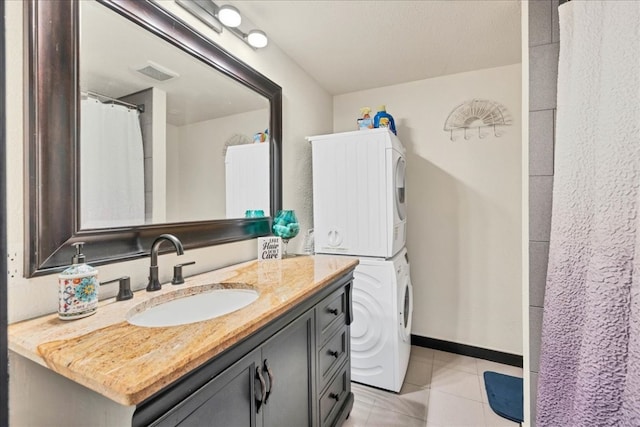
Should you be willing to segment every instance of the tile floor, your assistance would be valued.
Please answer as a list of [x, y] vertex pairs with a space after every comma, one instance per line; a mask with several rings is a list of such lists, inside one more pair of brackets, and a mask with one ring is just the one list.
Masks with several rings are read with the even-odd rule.
[[484, 383], [483, 374], [486, 370], [522, 377], [523, 371], [519, 368], [465, 356], [420, 347], [412, 346], [411, 357], [402, 390], [398, 394], [352, 383], [352, 391], [355, 396], [355, 403], [349, 419], [345, 422], [344, 427], [395, 427], [516, 427], [519, 425], [500, 417], [493, 412], [488, 404]]

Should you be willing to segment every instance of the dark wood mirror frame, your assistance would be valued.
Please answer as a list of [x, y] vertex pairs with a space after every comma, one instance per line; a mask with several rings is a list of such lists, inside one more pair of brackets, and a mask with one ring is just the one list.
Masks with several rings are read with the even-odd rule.
[[[25, 276], [32, 277], [60, 271], [70, 263], [73, 249], [69, 244], [79, 241], [86, 242], [84, 251], [88, 262], [97, 265], [133, 259], [147, 256], [152, 241], [158, 234], [169, 233], [176, 235], [187, 249], [245, 240], [270, 234], [271, 218], [235, 219], [163, 224], [93, 230], [81, 230], [77, 208], [79, 170], [77, 166], [79, 129], [79, 20], [78, 0], [56, 1], [27, 0], [25, 4], [25, 24], [28, 40], [27, 102], [25, 118], [27, 122], [26, 177]], [[281, 87], [219, 47], [161, 8], [147, 1], [133, 0], [96, 0], [102, 4], [168, 42], [267, 98], [270, 103], [270, 201], [272, 218], [282, 204], [281, 142], [282, 138], [282, 91]]]

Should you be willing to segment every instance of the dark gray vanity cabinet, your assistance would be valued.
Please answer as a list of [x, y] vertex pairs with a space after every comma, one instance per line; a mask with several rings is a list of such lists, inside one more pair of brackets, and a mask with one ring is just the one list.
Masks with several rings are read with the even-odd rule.
[[195, 427], [219, 425], [224, 426], [259, 426], [263, 423], [257, 423], [258, 419], [255, 408], [256, 404], [252, 396], [257, 390], [254, 379], [260, 368], [260, 353], [257, 349], [246, 356], [224, 372], [187, 398], [151, 425], [160, 427], [179, 426], [191, 426]]
[[236, 426], [259, 427], [312, 426], [312, 386], [314, 359], [312, 351], [312, 342], [314, 335], [312, 313], [307, 313], [295, 321], [189, 396], [152, 425], [166, 427], [179, 425], [196, 427], [207, 426], [231, 427]]
[[351, 398], [350, 385], [350, 341], [349, 326], [352, 320], [351, 307], [351, 283], [347, 287], [339, 289], [315, 307], [316, 323], [317, 373], [318, 383], [317, 389], [318, 395], [319, 426], [325, 427], [334, 425], [345, 403]]
[[264, 414], [263, 419], [265, 427], [302, 426], [312, 426], [314, 413], [313, 396], [315, 358], [313, 340], [315, 336], [313, 313], [309, 312], [284, 329], [262, 346], [262, 362], [268, 394], [263, 405]]
[[134, 414], [133, 425], [172, 426], [269, 427], [339, 426], [352, 410], [353, 396], [350, 390], [349, 325], [352, 319], [351, 304], [351, 274], [348, 274], [306, 301], [295, 307], [251, 336], [140, 405]]

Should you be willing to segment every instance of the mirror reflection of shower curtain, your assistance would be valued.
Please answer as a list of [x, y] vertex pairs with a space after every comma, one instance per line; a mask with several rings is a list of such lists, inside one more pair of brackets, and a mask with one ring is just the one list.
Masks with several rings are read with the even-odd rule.
[[123, 106], [110, 104], [103, 104], [93, 99], [82, 99], [81, 106], [80, 155], [81, 159], [80, 183], [81, 229], [139, 225], [145, 222], [144, 190], [144, 160], [142, 136], [138, 112]]

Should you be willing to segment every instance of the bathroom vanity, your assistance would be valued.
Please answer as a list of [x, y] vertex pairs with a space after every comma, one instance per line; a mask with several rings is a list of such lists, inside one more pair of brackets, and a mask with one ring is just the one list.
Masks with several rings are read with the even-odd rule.
[[[249, 262], [188, 278], [185, 284], [177, 286], [165, 283], [159, 292], [138, 291], [132, 300], [117, 302], [113, 299], [102, 301], [95, 316], [70, 322], [60, 321], [55, 314], [14, 324], [9, 327], [9, 346], [12, 351], [37, 363], [116, 402], [134, 426], [214, 425], [227, 426], [339, 426], [352, 410], [353, 398], [350, 387], [349, 326], [352, 320], [351, 297], [351, 280], [357, 259], [326, 256], [299, 256], [278, 261]], [[258, 299], [244, 308], [209, 320], [169, 327], [140, 327], [126, 322], [132, 315], [165, 301], [213, 288], [253, 289], [259, 293]]]

